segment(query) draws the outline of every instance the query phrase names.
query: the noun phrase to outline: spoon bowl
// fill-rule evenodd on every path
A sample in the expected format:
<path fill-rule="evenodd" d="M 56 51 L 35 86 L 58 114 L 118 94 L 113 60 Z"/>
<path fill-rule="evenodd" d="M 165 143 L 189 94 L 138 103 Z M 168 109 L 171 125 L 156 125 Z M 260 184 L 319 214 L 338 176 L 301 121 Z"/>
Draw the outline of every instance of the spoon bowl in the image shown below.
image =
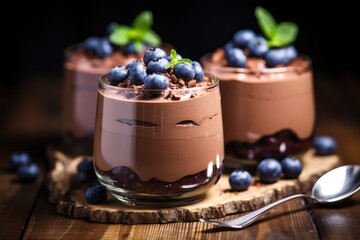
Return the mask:
<path fill-rule="evenodd" d="M 332 204 L 340 202 L 350 197 L 360 190 L 360 165 L 346 165 L 333 169 L 325 174 L 317 180 L 312 189 L 311 195 L 301 194 L 295 194 L 279 200 L 242 216 L 231 220 L 223 221 L 208 220 L 204 219 L 198 219 L 202 222 L 218 226 L 240 229 L 245 228 L 271 209 L 287 201 L 298 198 L 306 198 L 311 199 L 318 204 Z"/>
<path fill-rule="evenodd" d="M 314 185 L 312 189 L 312 198 L 316 201 L 320 203 L 335 203 L 347 199 L 355 193 L 360 190 L 360 165 L 346 165 L 334 169 L 328 172 L 318 179 Z"/>

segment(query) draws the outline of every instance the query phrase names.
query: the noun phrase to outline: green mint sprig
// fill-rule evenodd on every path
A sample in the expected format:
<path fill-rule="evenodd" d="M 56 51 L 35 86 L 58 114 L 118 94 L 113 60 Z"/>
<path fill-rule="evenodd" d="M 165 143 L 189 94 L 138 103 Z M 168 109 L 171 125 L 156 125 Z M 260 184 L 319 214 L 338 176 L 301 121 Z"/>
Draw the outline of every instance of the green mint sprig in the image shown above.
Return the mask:
<path fill-rule="evenodd" d="M 154 32 L 151 28 L 153 24 L 153 17 L 152 12 L 148 11 L 144 11 L 137 15 L 133 21 L 131 26 L 116 24 L 118 23 L 112 23 L 111 27 L 113 30 L 109 37 L 110 42 L 120 46 L 124 46 L 130 43 L 133 43 L 136 50 L 138 52 L 142 51 L 143 44 L 148 44 L 152 46 L 159 46 L 161 43 L 161 39 L 159 35 Z"/>
<path fill-rule="evenodd" d="M 180 58 L 179 60 L 176 50 L 172 49 L 171 50 L 170 52 L 171 60 L 165 67 L 165 69 L 167 69 L 173 67 L 178 64 L 181 63 L 185 63 L 190 64 L 193 62 L 190 59 L 186 58 Z"/>
<path fill-rule="evenodd" d="M 256 7 L 255 12 L 256 17 L 260 28 L 263 33 L 268 40 L 268 45 L 271 47 L 280 47 L 288 45 L 295 41 L 298 33 L 298 27 L 295 23 L 289 22 L 281 22 L 278 24 L 270 13 L 265 9 L 261 7 Z"/>

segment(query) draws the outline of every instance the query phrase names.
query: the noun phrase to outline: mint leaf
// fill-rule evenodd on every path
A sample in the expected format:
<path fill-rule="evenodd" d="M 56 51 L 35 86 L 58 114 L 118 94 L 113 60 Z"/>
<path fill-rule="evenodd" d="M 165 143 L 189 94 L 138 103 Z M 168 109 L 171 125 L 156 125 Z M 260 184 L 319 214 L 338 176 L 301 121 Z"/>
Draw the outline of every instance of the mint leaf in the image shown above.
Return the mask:
<path fill-rule="evenodd" d="M 277 24 L 275 20 L 271 14 L 265 9 L 261 7 L 256 7 L 255 11 L 255 15 L 259 24 L 259 26 L 261 30 L 267 38 L 272 39 L 275 33 L 277 26 Z"/>
<path fill-rule="evenodd" d="M 132 24 L 132 27 L 136 29 L 148 30 L 151 29 L 153 22 L 153 16 L 151 12 L 149 11 L 144 11 L 137 15 Z"/>
<path fill-rule="evenodd" d="M 165 67 L 165 69 L 169 69 L 167 68 L 173 67 L 178 64 L 181 63 L 191 64 L 193 62 L 190 59 L 186 58 L 184 58 L 178 59 L 178 55 L 176 51 L 177 50 L 171 49 L 170 53 L 171 59 L 171 60 Z"/>
<path fill-rule="evenodd" d="M 119 25 L 115 23 L 110 26 L 113 30 L 109 37 L 110 42 L 120 46 L 124 46 L 130 43 L 134 44 L 136 51 L 141 52 L 143 44 L 148 44 L 152 46 L 157 46 L 161 45 L 161 39 L 159 35 L 154 32 L 151 28 L 153 24 L 153 17 L 152 12 L 148 11 L 144 11 L 137 15 L 133 21 L 131 26 Z"/>
<path fill-rule="evenodd" d="M 142 42 L 138 41 L 134 41 L 134 43 L 133 41 L 134 47 L 136 51 L 137 52 L 141 52 L 143 48 L 143 46 Z"/>
<path fill-rule="evenodd" d="M 268 43 L 270 47 L 279 47 L 288 45 L 294 42 L 297 36 L 298 32 L 298 26 L 295 24 L 291 22 L 281 22 L 277 27 L 275 33 L 273 37 Z"/>
<path fill-rule="evenodd" d="M 114 43 L 114 44 L 122 46 L 127 44 L 130 42 L 129 33 L 131 29 L 127 26 L 114 24 L 113 26 L 114 28 L 113 32 L 110 34 L 109 38 L 110 42 Z"/>
<path fill-rule="evenodd" d="M 256 17 L 258 21 L 260 27 L 263 33 L 268 39 L 268 43 L 269 47 L 282 47 L 293 43 L 296 39 L 298 32 L 298 27 L 295 23 L 289 22 L 282 22 L 277 24 L 275 20 L 269 12 L 265 9 L 261 7 L 256 7 L 255 12 Z"/>
<path fill-rule="evenodd" d="M 147 31 L 143 36 L 143 41 L 149 44 L 150 45 L 155 46 L 159 46 L 161 44 L 161 40 L 160 36 L 153 31 L 151 30 Z"/>

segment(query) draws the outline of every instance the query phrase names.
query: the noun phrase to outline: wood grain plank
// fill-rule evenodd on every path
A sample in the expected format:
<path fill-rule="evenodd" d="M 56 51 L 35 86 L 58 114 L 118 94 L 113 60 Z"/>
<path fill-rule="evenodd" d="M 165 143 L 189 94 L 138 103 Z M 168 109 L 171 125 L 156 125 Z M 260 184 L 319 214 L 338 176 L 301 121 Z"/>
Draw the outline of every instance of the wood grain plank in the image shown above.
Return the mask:
<path fill-rule="evenodd" d="M 323 239 L 355 239 L 355 236 L 360 236 L 360 195 L 359 193 L 342 204 L 338 205 L 324 207 L 320 207 L 312 208 L 311 212 L 314 222 L 318 229 L 319 234 L 321 235 Z"/>
<path fill-rule="evenodd" d="M 37 181 L 30 183 L 22 183 L 17 181 L 16 173 L 9 170 L 8 160 L 9 152 L 3 151 L 0 157 L 0 239 L 20 239 L 25 229 L 35 201 L 37 196 L 38 190 L 41 185 L 43 177 L 38 178 Z"/>

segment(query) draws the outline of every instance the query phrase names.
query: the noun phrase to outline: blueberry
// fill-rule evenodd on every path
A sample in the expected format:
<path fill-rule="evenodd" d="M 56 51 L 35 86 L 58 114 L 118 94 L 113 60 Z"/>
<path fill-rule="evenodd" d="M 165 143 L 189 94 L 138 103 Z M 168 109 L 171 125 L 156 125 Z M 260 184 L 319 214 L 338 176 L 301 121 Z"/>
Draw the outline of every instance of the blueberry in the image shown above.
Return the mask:
<path fill-rule="evenodd" d="M 111 44 L 107 38 L 103 38 L 99 40 L 99 44 L 95 50 L 95 54 L 100 57 L 104 57 L 109 56 L 113 53 L 113 48 Z"/>
<path fill-rule="evenodd" d="M 98 183 L 90 186 L 85 190 L 84 197 L 87 202 L 91 204 L 99 204 L 103 203 L 107 199 L 108 193 L 106 188 L 102 185 Z"/>
<path fill-rule="evenodd" d="M 256 36 L 254 32 L 252 30 L 244 29 L 239 31 L 234 34 L 233 41 L 235 46 L 241 48 L 246 47 L 249 41 L 255 38 Z"/>
<path fill-rule="evenodd" d="M 272 67 L 276 66 L 277 65 L 284 65 L 289 63 L 290 61 L 290 60 L 287 48 L 278 48 L 276 49 L 272 49 L 267 52 L 264 56 L 267 66 Z"/>
<path fill-rule="evenodd" d="M 129 64 L 128 72 L 131 85 L 132 84 L 138 85 L 142 85 L 144 82 L 144 80 L 147 75 L 145 66 L 139 61 L 136 61 L 136 60 Z"/>
<path fill-rule="evenodd" d="M 287 55 L 288 59 L 289 57 L 289 61 L 291 61 L 297 58 L 298 56 L 298 52 L 294 46 L 292 45 L 288 46 L 286 47 Z"/>
<path fill-rule="evenodd" d="M 282 168 L 281 165 L 276 159 L 268 158 L 269 159 L 265 159 L 260 162 L 257 167 L 257 174 L 260 180 L 260 182 L 267 183 L 273 183 L 277 181 L 280 177 L 282 172 Z"/>
<path fill-rule="evenodd" d="M 257 36 L 249 41 L 247 45 L 248 48 L 251 55 L 257 57 L 262 57 L 269 49 L 268 45 L 265 39 L 261 36 Z"/>
<path fill-rule="evenodd" d="M 202 67 L 199 62 L 195 61 L 192 61 L 192 66 L 194 67 L 195 73 L 194 80 L 195 78 L 196 82 L 202 82 L 204 79 L 204 72 Z"/>
<path fill-rule="evenodd" d="M 170 69 L 171 68 L 165 69 L 165 66 L 170 62 L 165 58 L 154 58 L 148 63 L 147 68 L 148 73 L 164 73 L 169 71 Z"/>
<path fill-rule="evenodd" d="M 230 41 L 223 46 L 223 47 L 226 52 L 228 50 L 235 47 L 234 43 L 232 42 L 234 41 Z"/>
<path fill-rule="evenodd" d="M 31 158 L 28 152 L 22 151 L 18 151 L 20 152 L 15 152 L 11 154 L 9 160 L 10 162 L 10 166 L 11 170 L 16 171 L 19 167 L 23 165 L 27 165 L 31 163 Z"/>
<path fill-rule="evenodd" d="M 18 180 L 22 182 L 31 182 L 35 180 L 39 177 L 40 173 L 40 170 L 38 166 L 34 163 L 30 163 L 30 164 L 20 166 L 17 171 Z"/>
<path fill-rule="evenodd" d="M 229 178 L 229 182 L 232 189 L 236 191 L 243 191 L 247 190 L 250 185 L 252 181 L 252 177 L 250 173 L 244 170 L 235 170 L 230 174 Z"/>
<path fill-rule="evenodd" d="M 125 67 L 121 66 L 117 66 L 112 69 L 111 70 L 108 74 L 108 81 L 109 81 L 111 85 L 117 85 L 120 83 L 124 82 L 125 78 L 126 80 L 128 76 L 128 72 Z"/>
<path fill-rule="evenodd" d="M 147 89 L 167 89 L 167 88 L 169 84 L 168 78 L 166 76 L 159 74 L 151 74 L 145 78 L 144 84 L 144 88 Z"/>
<path fill-rule="evenodd" d="M 188 81 L 192 79 L 194 79 L 195 75 L 195 71 L 194 67 L 190 64 L 186 63 L 177 63 L 173 69 L 173 71 L 176 77 L 179 78 L 183 79 L 184 81 Z"/>
<path fill-rule="evenodd" d="M 132 43 L 127 44 L 125 47 L 124 45 L 123 52 L 125 54 L 136 54 L 142 51 L 145 47 L 145 45 L 143 44 L 140 51 L 139 51 L 136 49 L 134 44 Z"/>
<path fill-rule="evenodd" d="M 334 153 L 337 149 L 337 143 L 336 141 L 333 137 L 329 136 L 319 136 L 314 139 L 314 146 L 317 155 L 330 155 Z"/>
<path fill-rule="evenodd" d="M 302 165 L 301 161 L 297 158 L 293 157 L 286 157 L 281 160 L 282 171 L 283 173 L 283 177 L 289 179 L 293 179 L 298 178 L 298 177 L 302 171 Z"/>
<path fill-rule="evenodd" d="M 93 161 L 88 159 L 85 159 L 81 161 L 77 167 L 77 179 L 79 183 L 88 182 L 94 180 L 96 176 L 93 165 Z"/>
<path fill-rule="evenodd" d="M 113 52 L 113 48 L 111 44 L 107 38 L 102 38 L 90 37 L 85 40 L 83 44 L 83 47 L 86 52 L 97 55 L 99 57 L 105 57 L 111 55 Z"/>
<path fill-rule="evenodd" d="M 227 61 L 228 61 L 229 66 L 236 67 L 246 67 L 247 59 L 244 53 L 241 49 L 237 48 L 231 48 L 225 52 Z"/>
<path fill-rule="evenodd" d="M 147 64 L 154 58 L 163 58 L 167 57 L 167 55 L 165 51 L 157 47 L 152 47 L 154 48 L 151 48 L 147 51 L 145 53 L 143 58 L 145 65 L 149 65 Z"/>
<path fill-rule="evenodd" d="M 83 43 L 83 47 L 86 52 L 90 53 L 95 54 L 95 50 L 98 46 L 99 44 L 100 38 L 94 37 L 90 37 L 86 39 L 85 39 Z"/>

